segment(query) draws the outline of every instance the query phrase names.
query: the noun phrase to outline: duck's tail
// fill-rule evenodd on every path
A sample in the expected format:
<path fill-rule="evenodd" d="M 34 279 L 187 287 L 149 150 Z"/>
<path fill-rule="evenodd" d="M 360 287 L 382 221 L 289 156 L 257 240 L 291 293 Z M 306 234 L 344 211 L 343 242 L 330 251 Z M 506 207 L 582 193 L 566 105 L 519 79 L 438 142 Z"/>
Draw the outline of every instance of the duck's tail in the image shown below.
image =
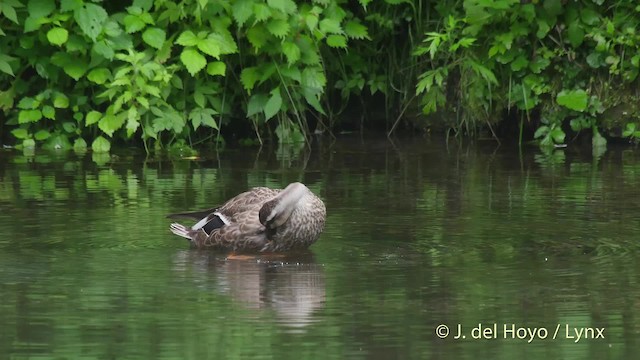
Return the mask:
<path fill-rule="evenodd" d="M 177 223 L 172 223 L 170 226 L 170 231 L 174 234 L 187 239 L 191 241 L 192 239 L 193 241 L 192 231 L 191 229 L 181 224 Z"/>

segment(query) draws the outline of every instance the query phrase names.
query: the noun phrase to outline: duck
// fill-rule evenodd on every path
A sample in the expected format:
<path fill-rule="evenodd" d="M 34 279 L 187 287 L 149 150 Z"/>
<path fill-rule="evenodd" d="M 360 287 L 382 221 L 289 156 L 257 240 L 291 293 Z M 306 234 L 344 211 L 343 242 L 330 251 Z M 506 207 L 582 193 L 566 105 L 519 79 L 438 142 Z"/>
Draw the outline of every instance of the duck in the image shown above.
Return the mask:
<path fill-rule="evenodd" d="M 302 183 L 294 182 L 282 189 L 275 189 L 267 187 L 255 187 L 230 199 L 220 206 L 206 210 L 169 214 L 167 218 L 190 218 L 198 221 L 191 227 L 175 222 L 170 225 L 170 232 L 188 240 L 192 247 L 200 249 L 207 248 L 237 252 L 248 252 L 275 253 L 307 248 L 317 241 L 325 226 L 326 210 L 324 202 Z"/>

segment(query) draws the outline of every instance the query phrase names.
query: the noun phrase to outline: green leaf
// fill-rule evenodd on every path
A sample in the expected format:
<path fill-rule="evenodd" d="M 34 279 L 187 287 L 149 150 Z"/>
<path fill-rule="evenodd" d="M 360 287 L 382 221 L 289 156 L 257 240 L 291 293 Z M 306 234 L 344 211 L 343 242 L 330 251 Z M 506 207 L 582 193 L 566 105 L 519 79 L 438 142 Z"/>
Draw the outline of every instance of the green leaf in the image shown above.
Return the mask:
<path fill-rule="evenodd" d="M 579 47 L 582 43 L 585 35 L 582 27 L 578 22 L 574 22 L 569 25 L 567 29 L 568 38 L 571 45 L 575 48 Z"/>
<path fill-rule="evenodd" d="M 150 105 L 149 101 L 144 97 L 140 96 L 138 96 L 137 98 L 136 96 L 136 101 L 142 106 L 147 109 L 149 109 Z"/>
<path fill-rule="evenodd" d="M 23 128 L 15 128 L 17 129 L 13 129 L 11 132 L 14 137 L 18 139 L 25 139 L 29 137 L 29 134 L 27 129 Z"/>
<path fill-rule="evenodd" d="M 61 0 L 61 4 L 60 11 L 63 12 L 74 11 L 80 8 L 83 4 L 83 0 Z"/>
<path fill-rule="evenodd" d="M 300 49 L 295 43 L 291 42 L 284 42 L 282 45 L 282 51 L 285 55 L 286 56 L 288 65 L 291 65 L 297 62 L 300 58 L 300 53 L 301 55 Z"/>
<path fill-rule="evenodd" d="M 256 51 L 263 47 L 266 43 L 269 38 L 269 32 L 261 25 L 250 27 L 246 34 L 247 38 L 253 47 Z"/>
<path fill-rule="evenodd" d="M 154 48 L 159 49 L 162 47 L 166 38 L 166 34 L 164 30 L 154 27 L 150 27 L 145 30 L 142 35 L 143 41 Z"/>
<path fill-rule="evenodd" d="M 304 92 L 305 100 L 306 100 L 308 104 L 312 106 L 315 110 L 322 114 L 326 116 L 326 114 L 321 105 L 318 98 L 320 94 L 319 92 L 316 92 L 308 90 Z"/>
<path fill-rule="evenodd" d="M 51 136 L 50 132 L 46 130 L 43 129 L 38 131 L 34 134 L 34 139 L 38 141 L 40 141 L 45 140 Z"/>
<path fill-rule="evenodd" d="M 633 135 L 636 131 L 637 125 L 636 123 L 627 123 L 626 126 L 625 130 L 623 132 L 623 137 L 629 137 Z"/>
<path fill-rule="evenodd" d="M 562 5 L 561 0 L 543 0 L 543 5 L 544 9 L 548 12 L 548 14 L 552 16 L 556 16 L 562 13 Z"/>
<path fill-rule="evenodd" d="M 68 108 L 69 106 L 69 99 L 65 94 L 57 92 L 54 96 L 53 105 L 56 108 Z"/>
<path fill-rule="evenodd" d="M 529 65 L 529 60 L 524 55 L 520 55 L 513 61 L 512 61 L 510 66 L 512 71 L 517 72 L 525 68 Z"/>
<path fill-rule="evenodd" d="M 572 131 L 577 132 L 583 129 L 584 127 L 583 125 L 584 119 L 583 117 L 579 117 L 571 120 L 570 121 L 570 126 L 572 130 Z"/>
<path fill-rule="evenodd" d="M 119 36 L 123 33 L 122 29 L 119 24 L 115 21 L 110 19 L 111 20 L 107 20 L 103 27 L 104 34 L 110 37 L 114 38 Z"/>
<path fill-rule="evenodd" d="M 85 152 L 87 148 L 87 144 L 85 140 L 82 138 L 77 138 L 74 143 L 73 148 L 75 152 Z"/>
<path fill-rule="evenodd" d="M 160 90 L 158 87 L 151 85 L 147 85 L 143 87 L 145 92 L 155 97 L 160 98 Z"/>
<path fill-rule="evenodd" d="M 21 110 L 18 115 L 18 123 L 22 124 L 25 123 L 35 122 L 39 121 L 42 117 L 42 114 L 40 110 L 36 109 L 34 110 Z"/>
<path fill-rule="evenodd" d="M 255 3 L 253 6 L 253 14 L 255 18 L 255 22 L 260 22 L 264 21 L 268 19 L 272 16 L 272 12 L 273 12 L 266 4 L 262 3 Z"/>
<path fill-rule="evenodd" d="M 242 27 L 245 22 L 250 18 L 253 13 L 253 8 L 254 0 L 239 0 L 234 2 L 232 9 L 232 13 L 235 20 L 238 25 L 238 27 Z"/>
<path fill-rule="evenodd" d="M 35 19 L 40 19 L 48 16 L 55 10 L 56 6 L 54 0 L 29 0 L 27 4 L 27 8 L 29 16 Z"/>
<path fill-rule="evenodd" d="M 101 136 L 98 136 L 93 142 L 91 146 L 93 151 L 97 153 L 106 153 L 110 151 L 110 145 L 111 147 L 109 140 L 108 140 Z"/>
<path fill-rule="evenodd" d="M 282 104 L 282 100 L 279 86 L 271 92 L 271 96 L 266 103 L 264 108 L 265 120 L 268 120 L 277 114 L 281 110 Z"/>
<path fill-rule="evenodd" d="M 97 111 L 89 111 L 91 112 L 87 113 L 85 120 L 85 125 L 87 126 L 98 122 L 102 117 L 102 113 L 101 113 Z"/>
<path fill-rule="evenodd" d="M 68 38 L 68 34 L 69 35 L 67 30 L 63 28 L 55 27 L 48 31 L 46 36 L 48 40 L 51 44 L 59 46 L 67 42 Z"/>
<path fill-rule="evenodd" d="M 35 18 L 31 16 L 30 16 L 25 19 L 24 24 L 24 30 L 22 30 L 26 33 L 34 31 L 40 29 L 41 26 L 47 22 L 46 18 Z"/>
<path fill-rule="evenodd" d="M 52 106 L 48 105 L 44 105 L 42 109 L 42 113 L 44 117 L 53 120 L 55 120 L 55 110 Z"/>
<path fill-rule="evenodd" d="M 350 38 L 363 40 L 361 39 L 369 39 L 368 31 L 367 27 L 356 21 L 350 21 L 345 24 L 344 33 Z"/>
<path fill-rule="evenodd" d="M 34 109 L 40 106 L 40 102 L 31 97 L 23 97 L 19 102 L 17 106 L 21 109 Z"/>
<path fill-rule="evenodd" d="M 544 136 L 549 133 L 549 127 L 545 125 L 541 126 L 535 131 L 534 136 L 536 139 L 541 137 Z"/>
<path fill-rule="evenodd" d="M 271 19 L 266 25 L 268 31 L 273 35 L 278 38 L 283 39 L 289 33 L 290 27 L 287 21 L 279 19 Z"/>
<path fill-rule="evenodd" d="M 206 54 L 216 58 L 219 58 L 220 52 L 220 48 L 218 45 L 216 40 L 210 37 L 206 38 L 198 41 L 197 46 L 199 50 Z"/>
<path fill-rule="evenodd" d="M 125 120 L 125 116 L 121 116 L 127 114 L 121 113 L 116 115 L 107 113 L 99 120 L 98 125 L 101 130 L 112 138 L 114 132 L 121 128 L 124 124 Z"/>
<path fill-rule="evenodd" d="M 564 143 L 565 137 L 566 136 L 563 130 L 558 126 L 554 127 L 553 127 L 549 135 L 550 135 L 553 140 L 553 142 L 557 144 L 561 144 Z"/>
<path fill-rule="evenodd" d="M 155 107 L 151 107 L 151 112 L 158 117 L 153 120 L 153 133 L 158 133 L 164 130 L 172 130 L 177 133 L 182 132 L 185 125 L 185 121 L 183 118 L 183 116 L 171 107 L 166 107 L 162 109 Z M 147 131 L 145 127 L 145 132 Z"/>
<path fill-rule="evenodd" d="M 258 113 L 262 112 L 269 98 L 266 94 L 255 94 L 250 97 L 247 107 L 247 118 L 255 115 Z"/>
<path fill-rule="evenodd" d="M 16 59 L 12 57 L 5 54 L 0 54 L 0 71 L 7 74 L 11 76 L 15 76 L 12 69 L 11 65 L 8 62 Z"/>
<path fill-rule="evenodd" d="M 269 7 L 282 11 L 283 13 L 290 14 L 296 12 L 297 8 L 297 7 L 294 1 L 290 0 L 267 0 L 267 3 Z"/>
<path fill-rule="evenodd" d="M 74 57 L 66 53 L 62 52 L 56 52 L 51 58 L 51 62 L 56 65 L 63 68 L 64 72 L 76 80 L 83 76 L 86 71 L 88 66 L 85 61 L 85 60 L 80 57 Z"/>
<path fill-rule="evenodd" d="M 127 112 L 127 124 L 126 122 L 127 137 L 131 137 L 137 130 L 140 126 L 140 122 L 138 121 L 140 117 L 139 113 L 135 107 L 131 107 Z"/>
<path fill-rule="evenodd" d="M 326 40 L 327 44 L 331 47 L 336 48 L 346 48 L 347 46 L 347 42 L 346 37 L 345 37 L 341 35 L 329 35 Z"/>
<path fill-rule="evenodd" d="M 228 33 L 223 34 L 217 33 L 210 33 L 207 38 L 214 40 L 218 46 L 220 50 L 220 54 L 233 54 L 238 52 L 238 48 L 236 43 L 232 36 Z"/>
<path fill-rule="evenodd" d="M 303 70 L 302 75 L 301 84 L 303 88 L 306 88 L 318 90 L 323 90 L 326 84 L 326 78 L 321 68 L 317 67 L 308 67 Z"/>
<path fill-rule="evenodd" d="M 93 51 L 102 56 L 106 59 L 111 60 L 114 58 L 115 52 L 112 46 L 110 46 L 111 41 L 107 42 L 106 40 L 100 40 L 96 42 L 95 42 L 93 46 Z"/>
<path fill-rule="evenodd" d="M 301 71 L 296 67 L 283 67 L 281 68 L 280 69 L 280 73 L 284 78 L 291 79 L 298 83 L 301 83 Z"/>
<path fill-rule="evenodd" d="M 556 99 L 558 104 L 572 110 L 583 112 L 587 108 L 588 100 L 588 96 L 585 90 L 580 89 L 578 90 L 564 90 L 558 93 Z"/>
<path fill-rule="evenodd" d="M 497 84 L 498 80 L 495 75 L 490 69 L 483 65 L 473 60 L 469 59 L 465 61 L 465 64 L 469 66 L 475 73 L 479 75 L 488 82 L 493 84 Z M 519 63 L 521 64 L 516 63 L 516 65 L 526 66 L 526 64 Z M 525 62 L 529 60 L 523 59 Z"/>
<path fill-rule="evenodd" d="M 17 14 L 13 6 L 7 4 L 0 9 L 4 16 L 10 20 L 17 25 L 19 25 L 19 22 L 17 18 Z M 2 29 L 0 29 L 0 32 L 2 32 Z"/>
<path fill-rule="evenodd" d="M 301 62 L 307 65 L 320 65 L 320 58 L 317 46 L 312 41 L 309 36 L 305 35 L 300 35 L 296 43 L 299 47 L 301 51 Z"/>
<path fill-rule="evenodd" d="M 329 18 L 328 18 L 321 20 L 319 25 L 320 31 L 326 34 L 332 33 L 337 34 L 342 34 L 343 32 L 339 22 L 337 20 Z"/>
<path fill-rule="evenodd" d="M 147 12 L 152 8 L 154 0 L 134 0 L 132 6 L 138 7 L 139 8 L 143 11 Z"/>
<path fill-rule="evenodd" d="M 194 92 L 194 101 L 199 107 L 204 108 L 206 104 L 206 100 L 201 88 L 197 86 Z"/>
<path fill-rule="evenodd" d="M 240 78 L 243 85 L 245 89 L 249 92 L 252 90 L 255 84 L 259 80 L 260 76 L 257 67 L 247 67 L 242 70 Z"/>
<path fill-rule="evenodd" d="M 30 138 L 28 139 L 24 139 L 22 143 L 23 148 L 35 148 L 35 140 Z"/>
<path fill-rule="evenodd" d="M 72 133 L 76 132 L 77 128 L 77 127 L 76 123 L 68 121 L 69 122 L 64 122 L 62 125 L 64 130 L 68 133 Z"/>
<path fill-rule="evenodd" d="M 189 118 L 192 122 L 194 129 L 197 130 L 200 125 L 205 125 L 213 128 L 217 130 L 218 127 L 213 117 L 216 113 L 213 109 L 205 108 L 194 108 L 190 113 Z"/>
<path fill-rule="evenodd" d="M 96 68 L 92 70 L 87 74 L 87 79 L 97 84 L 103 84 L 108 80 L 111 78 L 111 72 L 106 68 Z"/>
<path fill-rule="evenodd" d="M 136 15 L 127 14 L 123 19 L 123 23 L 125 27 L 125 31 L 129 34 L 131 34 L 139 31 L 145 28 L 146 27 L 146 23 L 145 22 L 140 16 Z"/>
<path fill-rule="evenodd" d="M 185 46 L 196 46 L 200 40 L 192 31 L 184 31 L 178 38 L 175 42 L 180 45 Z"/>
<path fill-rule="evenodd" d="M 226 70 L 226 65 L 224 62 L 220 61 L 214 61 L 216 62 L 212 62 L 207 65 L 207 70 L 206 70 L 209 75 L 216 76 L 216 75 L 225 76 Z"/>
<path fill-rule="evenodd" d="M 580 11 L 580 17 L 581 19 L 584 24 L 592 26 L 600 24 L 601 21 L 600 16 L 598 12 L 592 9 L 587 7 L 583 7 Z"/>
<path fill-rule="evenodd" d="M 206 66 L 207 62 L 204 56 L 202 55 L 196 50 L 192 48 L 186 48 L 181 52 L 180 58 L 182 62 L 185 66 L 191 75 L 193 76 L 201 70 Z"/>
<path fill-rule="evenodd" d="M 155 25 L 154 19 L 153 18 L 151 14 L 147 12 L 142 12 L 139 16 L 142 21 L 146 24 L 151 25 Z"/>
<path fill-rule="evenodd" d="M 538 74 L 539 74 L 546 68 L 550 65 L 550 60 L 542 57 L 536 57 L 529 63 L 529 67 L 533 73 Z"/>
<path fill-rule="evenodd" d="M 586 60 L 588 65 L 593 68 L 598 68 L 604 65 L 604 62 L 602 58 L 602 54 L 597 52 L 593 52 L 586 57 Z"/>
<path fill-rule="evenodd" d="M 305 15 L 304 16 L 305 23 L 308 29 L 312 32 L 316 30 L 319 21 L 318 17 L 318 13 L 310 12 Z"/>
<path fill-rule="evenodd" d="M 103 25 L 108 18 L 107 12 L 99 5 L 92 3 L 85 3 L 74 11 L 74 17 L 84 34 L 90 38 L 95 42 L 98 36 L 102 31 Z"/>
<path fill-rule="evenodd" d="M 550 24 L 545 20 L 547 19 L 538 19 L 537 21 L 538 29 L 536 33 L 537 38 L 540 39 L 544 39 L 551 29 L 551 24 Z"/>
<path fill-rule="evenodd" d="M 76 61 L 78 62 L 73 62 L 66 64 L 63 68 L 64 72 L 72 78 L 77 81 L 78 80 L 84 75 L 87 69 L 87 65 L 85 62 L 81 61 Z"/>

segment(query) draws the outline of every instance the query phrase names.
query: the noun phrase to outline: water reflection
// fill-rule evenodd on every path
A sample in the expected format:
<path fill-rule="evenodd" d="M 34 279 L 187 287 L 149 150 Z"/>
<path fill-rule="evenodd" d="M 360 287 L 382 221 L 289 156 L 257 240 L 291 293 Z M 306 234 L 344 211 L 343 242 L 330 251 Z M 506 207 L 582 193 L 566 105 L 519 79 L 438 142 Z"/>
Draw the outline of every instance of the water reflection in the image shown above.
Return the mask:
<path fill-rule="evenodd" d="M 314 314 L 325 305 L 326 297 L 324 265 L 316 263 L 311 252 L 289 255 L 228 256 L 208 251 L 185 250 L 177 253 L 174 259 L 174 270 L 199 285 L 208 284 L 210 278 L 215 278 L 214 289 L 220 293 L 229 296 L 233 302 L 240 304 L 246 309 L 274 311 L 280 324 L 292 328 L 304 328 L 314 322 Z"/>
<path fill-rule="evenodd" d="M 537 149 L 512 149 L 490 145 L 439 144 L 422 138 L 394 143 L 350 138 L 329 145 L 320 143 L 289 153 L 276 149 L 229 149 L 191 161 L 122 154 L 100 165 L 87 156 L 0 156 L 0 322 L 5 330 L 0 337 L 0 353 L 10 357 L 89 358 L 315 358 L 319 352 L 326 358 L 475 358 L 479 352 L 497 359 L 550 357 L 567 359 L 636 358 L 640 291 L 639 241 L 640 158 L 638 150 L 612 148 L 597 156 L 570 147 L 542 155 Z M 217 254 L 189 250 L 187 242 L 170 235 L 165 214 L 189 208 L 209 208 L 254 185 L 279 187 L 293 181 L 303 181 L 325 200 L 328 211 L 326 231 L 311 249 L 315 256 L 292 259 L 228 259 Z M 435 337 L 434 328 L 443 324 L 471 327 L 483 322 L 551 327 L 559 323 L 585 327 L 606 327 L 606 339 L 580 342 L 499 340 L 458 342 Z"/>

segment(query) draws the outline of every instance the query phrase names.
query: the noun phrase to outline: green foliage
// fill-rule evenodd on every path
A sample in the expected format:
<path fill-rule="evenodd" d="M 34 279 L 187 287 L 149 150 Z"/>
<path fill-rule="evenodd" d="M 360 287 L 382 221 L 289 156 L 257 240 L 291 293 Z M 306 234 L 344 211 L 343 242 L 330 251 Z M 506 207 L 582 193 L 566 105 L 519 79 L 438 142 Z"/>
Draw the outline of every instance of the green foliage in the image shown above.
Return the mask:
<path fill-rule="evenodd" d="M 6 126 L 18 144 L 41 145 L 63 137 L 70 143 L 92 143 L 101 136 L 113 144 L 142 143 L 146 149 L 167 149 L 176 141 L 189 145 L 220 139 L 219 129 L 249 121 L 259 143 L 266 133 L 282 141 L 298 130 L 304 140 L 310 131 L 308 116 L 319 117 L 321 125 L 331 129 L 347 106 L 360 104 L 363 118 L 382 111 L 390 133 L 402 117 L 418 117 L 417 124 L 428 128 L 431 119 L 442 118 L 458 134 L 472 134 L 480 127 L 491 128 L 505 113 L 518 112 L 522 129 L 525 119 L 540 128 L 535 137 L 544 145 L 565 143 L 566 129 L 591 131 L 597 144 L 607 111 L 621 104 L 640 102 L 634 91 L 640 69 L 640 42 L 636 33 L 640 18 L 636 5 L 625 1 L 613 5 L 589 1 L 526 3 L 514 0 L 495 1 L 467 0 L 461 2 L 371 1 L 347 2 L 332 0 L 299 3 L 289 0 L 172 1 L 144 0 L 121 5 L 77 0 L 7 0 L 0 2 L 0 106 Z M 639 122 L 640 110 L 614 123 L 633 139 L 635 131 L 624 130 L 626 124 Z M 61 140 L 56 146 L 66 148 Z"/>
<path fill-rule="evenodd" d="M 577 90 L 570 91 L 562 90 L 557 94 L 556 99 L 557 104 L 565 107 L 571 110 L 582 112 L 587 108 L 588 96 L 585 90 L 581 89 Z"/>
<path fill-rule="evenodd" d="M 620 2 L 613 6 L 602 2 L 578 1 L 563 3 L 554 0 L 537 3 L 522 3 L 518 1 L 489 2 L 482 0 L 470 0 L 454 5 L 436 7 L 441 19 L 435 30 L 424 32 L 423 44 L 416 47 L 414 54 L 428 64 L 420 77 L 415 91 L 422 100 L 424 115 L 443 109 L 457 109 L 454 128 L 468 130 L 469 119 L 483 118 L 487 124 L 498 121 L 504 111 L 520 111 L 530 122 L 532 110 L 538 109 L 540 126 L 535 135 L 543 146 L 563 143 L 565 139 L 564 124 L 569 121 L 573 131 L 591 129 L 595 144 L 603 144 L 603 139 L 598 130 L 606 110 L 625 102 L 638 102 L 639 98 L 631 93 L 640 68 L 640 42 L 635 35 L 640 16 L 636 5 L 631 2 Z M 618 83 L 617 96 L 612 96 L 610 82 Z"/>
<path fill-rule="evenodd" d="M 109 141 L 103 137 L 99 136 L 93 141 L 92 146 L 91 145 L 93 151 L 99 153 L 104 153 L 109 152 L 111 146 Z"/>
<path fill-rule="evenodd" d="M 223 123 L 249 120 L 253 123 L 257 136 L 268 129 L 275 130 L 282 121 L 287 129 L 295 127 L 300 134 L 309 131 L 306 118 L 309 108 L 324 114 L 324 106 L 321 102 L 327 83 L 321 50 L 333 48 L 344 51 L 351 42 L 368 38 L 367 28 L 352 10 L 342 3 L 334 1 L 300 4 L 290 0 L 233 0 L 227 4 L 194 0 L 181 1 L 136 1 L 125 6 L 75 0 L 7 0 L 0 5 L 0 107 L 4 112 L 13 137 L 27 146 L 51 144 L 56 148 L 86 149 L 88 141 L 95 152 L 108 151 L 112 143 L 142 141 L 147 149 L 170 147 L 175 142 L 188 143 L 211 139 Z M 272 118 L 279 119 L 276 124 L 266 123 Z"/>
<path fill-rule="evenodd" d="M 623 136 L 629 138 L 634 142 L 637 144 L 640 140 L 640 126 L 636 123 L 627 123 L 623 132 Z"/>

